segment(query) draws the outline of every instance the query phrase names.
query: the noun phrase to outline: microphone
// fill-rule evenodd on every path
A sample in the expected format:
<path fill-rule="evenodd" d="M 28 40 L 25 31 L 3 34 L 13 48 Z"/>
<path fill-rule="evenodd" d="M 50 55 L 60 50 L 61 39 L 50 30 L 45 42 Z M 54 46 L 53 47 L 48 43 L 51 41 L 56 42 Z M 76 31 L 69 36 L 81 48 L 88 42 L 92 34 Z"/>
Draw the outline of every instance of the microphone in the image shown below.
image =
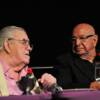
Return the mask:
<path fill-rule="evenodd" d="M 54 84 L 48 88 L 46 89 L 51 92 L 52 100 L 60 100 L 60 99 L 59 96 L 60 98 L 60 94 L 63 90 L 62 87 L 58 86 L 58 84 L 56 83 Z M 62 100 L 62 99 L 61 98 L 61 100 Z"/>
<path fill-rule="evenodd" d="M 61 92 L 62 91 L 63 91 L 62 87 L 61 87 L 56 83 L 54 84 L 47 89 L 47 90 L 52 92 L 52 94 L 57 94 Z"/>

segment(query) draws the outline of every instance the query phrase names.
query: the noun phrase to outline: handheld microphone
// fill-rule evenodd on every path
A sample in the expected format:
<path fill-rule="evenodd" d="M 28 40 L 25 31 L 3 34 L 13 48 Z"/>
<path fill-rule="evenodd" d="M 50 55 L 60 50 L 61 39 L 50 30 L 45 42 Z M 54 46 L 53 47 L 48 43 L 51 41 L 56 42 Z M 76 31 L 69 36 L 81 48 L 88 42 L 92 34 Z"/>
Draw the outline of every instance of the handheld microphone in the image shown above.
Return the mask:
<path fill-rule="evenodd" d="M 62 91 L 63 91 L 62 87 L 58 86 L 58 84 L 54 84 L 49 88 L 47 90 L 52 92 L 52 94 L 57 94 L 61 92 Z"/>

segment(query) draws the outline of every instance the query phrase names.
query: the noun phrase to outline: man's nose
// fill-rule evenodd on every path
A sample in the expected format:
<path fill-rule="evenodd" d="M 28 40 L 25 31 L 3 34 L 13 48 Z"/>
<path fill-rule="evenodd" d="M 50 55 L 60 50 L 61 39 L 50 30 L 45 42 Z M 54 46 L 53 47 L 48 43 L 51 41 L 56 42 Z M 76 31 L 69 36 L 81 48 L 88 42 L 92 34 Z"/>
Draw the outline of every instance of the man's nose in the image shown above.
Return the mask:
<path fill-rule="evenodd" d="M 27 49 L 31 52 L 33 49 L 33 45 L 29 45 L 31 44 L 27 45 Z"/>
<path fill-rule="evenodd" d="M 75 43 L 77 46 L 80 45 L 81 41 L 78 37 L 75 41 Z"/>

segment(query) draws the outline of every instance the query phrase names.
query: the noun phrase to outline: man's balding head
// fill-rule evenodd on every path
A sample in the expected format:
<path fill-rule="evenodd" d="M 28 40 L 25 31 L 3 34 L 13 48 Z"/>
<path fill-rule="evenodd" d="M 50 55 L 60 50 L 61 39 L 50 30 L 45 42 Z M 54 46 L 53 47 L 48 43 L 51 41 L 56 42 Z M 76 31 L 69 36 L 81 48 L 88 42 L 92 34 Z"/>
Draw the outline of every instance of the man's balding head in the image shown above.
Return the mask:
<path fill-rule="evenodd" d="M 89 34 L 94 35 L 95 34 L 95 30 L 93 26 L 89 24 L 85 23 L 81 23 L 81 24 L 76 25 L 74 29 L 73 30 L 73 34 L 81 33 L 82 35 L 84 34 L 91 35 Z"/>
<path fill-rule="evenodd" d="M 82 23 L 77 25 L 76 25 L 73 30 L 72 37 L 73 49 L 74 53 L 79 54 L 77 55 L 81 55 L 79 56 L 84 59 L 91 58 L 88 60 L 92 61 L 90 60 L 94 60 L 93 59 L 96 54 L 95 49 L 96 51 L 96 45 L 98 40 L 98 36 L 96 35 L 94 27 L 91 25 L 86 23 Z"/>

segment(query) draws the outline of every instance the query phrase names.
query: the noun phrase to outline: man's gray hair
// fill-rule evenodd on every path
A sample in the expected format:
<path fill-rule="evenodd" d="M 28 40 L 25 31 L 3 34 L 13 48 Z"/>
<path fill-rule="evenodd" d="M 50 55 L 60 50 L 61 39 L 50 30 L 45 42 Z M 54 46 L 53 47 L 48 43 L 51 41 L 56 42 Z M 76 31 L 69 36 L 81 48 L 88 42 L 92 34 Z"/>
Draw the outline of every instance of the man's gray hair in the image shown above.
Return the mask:
<path fill-rule="evenodd" d="M 0 49 L 3 48 L 3 45 L 6 38 L 13 38 L 13 34 L 16 30 L 19 31 L 17 30 L 21 31 L 25 31 L 24 28 L 15 26 L 7 26 L 3 28 L 0 30 Z"/>

